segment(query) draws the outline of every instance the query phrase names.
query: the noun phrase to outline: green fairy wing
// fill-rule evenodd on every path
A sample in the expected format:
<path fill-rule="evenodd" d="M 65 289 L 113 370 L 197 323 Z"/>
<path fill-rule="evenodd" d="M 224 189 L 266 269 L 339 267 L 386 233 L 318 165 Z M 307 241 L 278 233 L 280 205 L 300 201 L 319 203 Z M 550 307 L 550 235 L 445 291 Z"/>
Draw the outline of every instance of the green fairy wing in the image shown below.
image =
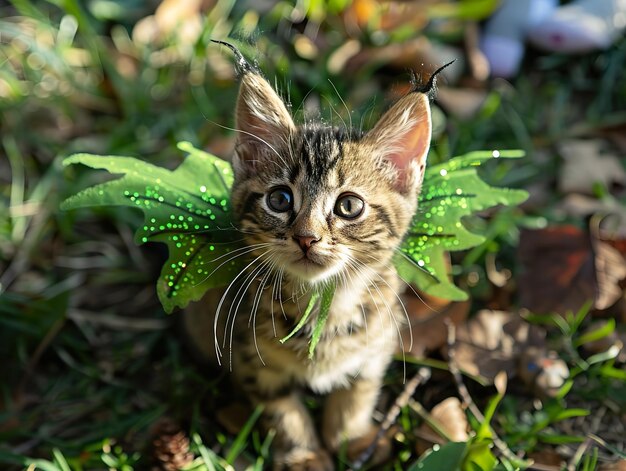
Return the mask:
<path fill-rule="evenodd" d="M 482 236 L 469 231 L 465 226 L 462 219 L 484 209 L 501 204 L 507 206 L 519 204 L 528 198 L 528 194 L 524 191 L 490 186 L 478 176 L 477 169 L 483 162 L 496 158 L 517 158 L 523 156 L 522 151 L 479 151 L 456 157 L 444 163 L 427 168 L 425 174 L 417 212 L 413 219 L 410 229 L 394 261 L 399 274 L 405 281 L 413 284 L 426 293 L 443 298 L 455 300 L 467 299 L 467 295 L 450 281 L 445 255 L 447 251 L 463 250 L 479 245 L 486 239 Z"/>
<path fill-rule="evenodd" d="M 240 235 L 233 226 L 229 196 L 233 180 L 233 173 L 230 164 L 216 157 L 192 147 L 190 143 L 182 142 L 177 147 L 188 154 L 182 164 L 173 171 L 158 167 L 131 157 L 103 156 L 77 154 L 64 159 L 64 165 L 81 164 L 97 169 L 103 169 L 113 174 L 122 174 L 121 178 L 88 188 L 62 202 L 61 209 L 72 209 L 93 206 L 126 206 L 141 209 L 144 215 L 144 225 L 135 232 L 136 243 L 163 242 L 169 247 L 169 257 L 162 269 L 157 286 L 157 293 L 165 310 L 170 313 L 177 307 L 183 308 L 191 301 L 200 299 L 207 289 L 228 284 L 240 270 L 242 257 L 235 256 L 245 251 Z"/>

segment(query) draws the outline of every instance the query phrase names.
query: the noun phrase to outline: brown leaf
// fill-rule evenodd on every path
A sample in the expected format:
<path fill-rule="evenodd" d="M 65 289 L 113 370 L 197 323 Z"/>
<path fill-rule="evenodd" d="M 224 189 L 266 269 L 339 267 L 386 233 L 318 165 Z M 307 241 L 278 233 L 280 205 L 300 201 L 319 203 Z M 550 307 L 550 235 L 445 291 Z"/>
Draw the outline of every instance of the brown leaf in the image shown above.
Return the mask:
<path fill-rule="evenodd" d="M 544 449 L 546 450 L 534 451 L 528 454 L 528 458 L 534 461 L 535 463 L 544 467 L 553 467 L 555 471 L 560 471 L 564 463 L 564 459 L 553 449 Z"/>
<path fill-rule="evenodd" d="M 505 371 L 501 371 L 495 376 L 494 380 L 494 384 L 499 395 L 504 396 L 506 392 L 508 381 L 508 377 Z"/>
<path fill-rule="evenodd" d="M 595 185 L 599 183 L 610 189 L 614 185 L 626 186 L 626 172 L 618 156 L 603 151 L 604 141 L 600 140 L 571 140 L 562 142 L 559 146 L 559 150 L 565 161 L 559 176 L 559 189 L 565 193 L 578 193 L 593 194 Z"/>
<path fill-rule="evenodd" d="M 457 328 L 455 349 L 458 366 L 464 371 L 493 381 L 502 370 L 510 377 L 516 374 L 519 355 L 526 349 L 532 347 L 543 348 L 545 343 L 545 332 L 541 327 L 532 325 L 528 323 L 518 316 L 507 312 L 500 311 L 482 310 L 468 322 Z"/>
<path fill-rule="evenodd" d="M 466 442 L 469 438 L 468 432 L 469 426 L 466 415 L 459 399 L 455 397 L 449 397 L 438 404 L 433 408 L 430 414 L 432 420 L 451 441 L 456 442 Z M 418 430 L 418 434 L 420 438 L 416 444 L 418 453 L 421 454 L 428 449 L 435 443 L 444 444 L 446 440 L 438 433 L 426 422 L 421 424 Z"/>
<path fill-rule="evenodd" d="M 626 261 L 618 251 L 606 243 L 600 241 L 596 241 L 595 245 L 595 256 L 597 291 L 595 301 L 595 308 L 600 310 L 609 308 L 619 299 L 623 296 L 623 289 L 619 286 L 620 281 L 626 278 Z"/>
<path fill-rule="evenodd" d="M 609 463 L 604 463 L 600 465 L 597 469 L 597 471 L 626 471 L 626 460 L 622 459 L 620 460 L 615 462 Z"/>
<path fill-rule="evenodd" d="M 561 314 L 578 311 L 587 301 L 593 300 L 595 309 L 604 309 L 615 303 L 623 294 L 618 282 L 626 276 L 626 262 L 616 250 L 573 226 L 562 226 L 538 230 L 522 230 L 518 255 L 525 270 L 519 278 L 520 296 L 522 305 L 532 311 L 540 313 L 556 312 Z"/>

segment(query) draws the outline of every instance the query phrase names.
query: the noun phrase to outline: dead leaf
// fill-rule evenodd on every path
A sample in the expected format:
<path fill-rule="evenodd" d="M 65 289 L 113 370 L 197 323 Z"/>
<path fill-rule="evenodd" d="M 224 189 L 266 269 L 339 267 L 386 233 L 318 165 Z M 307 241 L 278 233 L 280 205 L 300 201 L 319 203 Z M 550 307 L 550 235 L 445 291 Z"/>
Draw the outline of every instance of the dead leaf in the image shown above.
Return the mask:
<path fill-rule="evenodd" d="M 626 262 L 616 250 L 605 243 L 573 226 L 563 226 L 537 230 L 522 230 L 518 254 L 525 271 L 519 278 L 520 299 L 523 306 L 536 313 L 556 312 L 561 314 L 578 311 L 587 301 L 593 300 L 595 309 L 605 309 L 615 303 L 622 296 L 622 290 L 619 286 L 619 281 L 626 277 Z"/>
<path fill-rule="evenodd" d="M 595 302 L 595 307 L 600 310 L 607 309 L 623 296 L 623 289 L 619 286 L 620 281 L 626 278 L 626 261 L 618 251 L 606 243 L 599 241 L 595 241 L 595 257 L 597 290 Z"/>
<path fill-rule="evenodd" d="M 615 462 L 609 463 L 604 463 L 600 465 L 597 469 L 597 471 L 626 471 L 626 460 L 622 459 L 620 460 Z"/>
<path fill-rule="evenodd" d="M 529 452 L 528 459 L 534 460 L 533 462 L 544 467 L 553 467 L 555 471 L 561 471 L 564 460 L 554 449 L 550 448 L 544 450 Z"/>
<path fill-rule="evenodd" d="M 457 328 L 455 349 L 458 366 L 464 371 L 493 381 L 502 370 L 510 377 L 516 374 L 519 357 L 524 350 L 531 347 L 544 348 L 545 342 L 545 332 L 541 327 L 529 324 L 517 315 L 501 311 L 482 310 L 468 322 Z"/>
<path fill-rule="evenodd" d="M 432 420 L 441 431 L 453 442 L 464 442 L 468 440 L 469 436 L 468 432 L 469 428 L 467 417 L 459 399 L 455 397 L 450 397 L 437 404 L 431 411 L 430 416 Z M 418 439 L 416 445 L 417 450 L 420 455 L 434 444 L 443 444 L 447 440 L 434 430 L 428 422 L 424 422 L 418 429 Z"/>
<path fill-rule="evenodd" d="M 618 156 L 607 152 L 603 152 L 604 140 L 571 140 L 560 143 L 559 152 L 564 160 L 564 164 L 559 175 L 558 183 L 560 191 L 567 193 L 576 193 L 593 194 L 595 185 L 599 183 L 610 189 L 614 185 L 626 186 L 626 172 Z"/>
<path fill-rule="evenodd" d="M 508 377 L 505 371 L 502 371 L 498 373 L 494 379 L 494 387 L 495 385 L 497 391 L 501 396 L 505 395 L 508 383 Z"/>
<path fill-rule="evenodd" d="M 576 124 L 571 127 L 568 134 L 573 137 L 600 137 L 609 140 L 619 152 L 626 153 L 626 115 L 619 113 L 615 115 L 610 115 L 602 119 L 601 123 L 592 123 L 585 121 Z"/>

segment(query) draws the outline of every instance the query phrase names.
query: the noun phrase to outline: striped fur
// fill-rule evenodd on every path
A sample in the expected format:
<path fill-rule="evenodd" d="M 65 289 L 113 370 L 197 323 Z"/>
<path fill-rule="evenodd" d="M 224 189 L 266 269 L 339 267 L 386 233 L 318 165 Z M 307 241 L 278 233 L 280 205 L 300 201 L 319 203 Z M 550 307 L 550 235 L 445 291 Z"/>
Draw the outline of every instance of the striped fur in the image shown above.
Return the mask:
<path fill-rule="evenodd" d="M 398 296 L 401 286 L 392 264 L 392 256 L 402 240 L 415 211 L 430 138 L 430 111 L 426 93 L 412 92 L 393 106 L 367 134 L 318 124 L 296 126 L 281 99 L 261 76 L 250 70 L 243 77 L 237 108 L 237 126 L 240 132 L 233 161 L 235 172 L 232 200 L 240 231 L 249 245 L 250 266 L 226 292 L 212 292 L 187 312 L 186 318 L 189 334 L 206 353 L 232 368 L 234 378 L 253 403 L 264 405 L 265 426 L 276 428 L 274 469 L 333 470 L 330 455 L 346 440 L 350 441 L 368 433 L 382 378 L 400 339 L 399 331 L 405 316 Z M 316 313 L 299 333 L 284 344 L 279 342 L 300 320 L 314 285 L 331 281 L 338 285 L 325 328 L 312 360 L 307 357 L 309 337 L 316 320 Z M 321 439 L 298 394 L 300 387 L 328 395 L 321 425 Z M 339 197 L 346 194 L 355 195 L 364 202 L 363 214 L 353 219 L 341 218 L 334 210 Z M 274 188 L 286 188 L 293 196 L 293 208 L 284 212 L 273 211 L 267 197 Z M 306 251 L 299 240 L 304 234 L 318 240 Z"/>

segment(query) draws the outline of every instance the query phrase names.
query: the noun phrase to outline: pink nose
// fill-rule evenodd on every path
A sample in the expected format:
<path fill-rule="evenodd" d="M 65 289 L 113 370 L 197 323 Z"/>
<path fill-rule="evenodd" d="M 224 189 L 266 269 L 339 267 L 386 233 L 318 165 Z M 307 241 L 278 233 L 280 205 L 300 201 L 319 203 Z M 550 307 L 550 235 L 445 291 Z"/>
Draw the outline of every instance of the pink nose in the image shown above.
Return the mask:
<path fill-rule="evenodd" d="M 304 235 L 294 235 L 293 238 L 299 245 L 303 252 L 306 254 L 312 245 L 320 240 L 320 238 L 313 235 L 308 234 Z"/>

